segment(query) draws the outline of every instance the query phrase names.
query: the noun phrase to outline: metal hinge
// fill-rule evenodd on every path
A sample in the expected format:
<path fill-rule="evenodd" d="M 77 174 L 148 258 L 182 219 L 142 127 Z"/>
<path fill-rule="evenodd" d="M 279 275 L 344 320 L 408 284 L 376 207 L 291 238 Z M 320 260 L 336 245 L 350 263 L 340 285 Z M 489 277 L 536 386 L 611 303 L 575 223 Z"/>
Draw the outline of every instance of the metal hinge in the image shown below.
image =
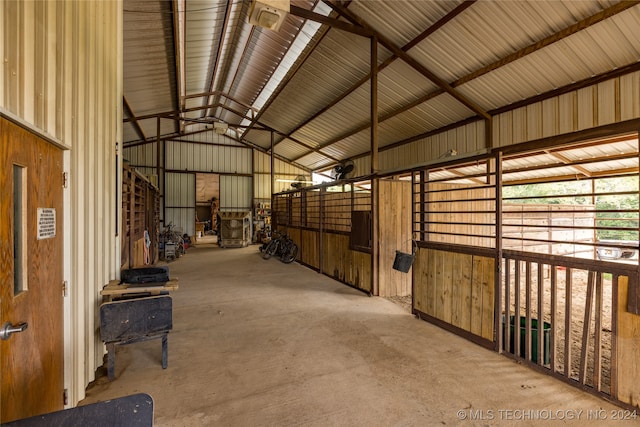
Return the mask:
<path fill-rule="evenodd" d="M 68 282 L 65 280 L 62 285 L 62 291 L 63 297 L 67 297 L 68 295 Z"/>
<path fill-rule="evenodd" d="M 68 176 L 69 176 L 68 172 L 63 172 L 62 175 L 62 185 L 64 189 L 68 188 Z"/>
<path fill-rule="evenodd" d="M 68 389 L 65 388 L 63 391 L 63 404 L 64 406 L 68 405 Z"/>

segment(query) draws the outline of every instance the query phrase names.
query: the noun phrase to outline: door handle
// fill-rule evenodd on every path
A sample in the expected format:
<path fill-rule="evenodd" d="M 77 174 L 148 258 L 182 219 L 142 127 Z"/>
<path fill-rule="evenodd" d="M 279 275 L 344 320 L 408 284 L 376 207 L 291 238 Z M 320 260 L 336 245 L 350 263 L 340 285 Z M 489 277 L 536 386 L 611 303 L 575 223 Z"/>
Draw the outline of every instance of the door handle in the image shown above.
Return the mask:
<path fill-rule="evenodd" d="M 11 322 L 6 322 L 0 329 L 0 340 L 6 340 L 10 338 L 12 334 L 22 332 L 28 328 L 28 323 L 25 322 L 14 325 L 11 324 Z"/>

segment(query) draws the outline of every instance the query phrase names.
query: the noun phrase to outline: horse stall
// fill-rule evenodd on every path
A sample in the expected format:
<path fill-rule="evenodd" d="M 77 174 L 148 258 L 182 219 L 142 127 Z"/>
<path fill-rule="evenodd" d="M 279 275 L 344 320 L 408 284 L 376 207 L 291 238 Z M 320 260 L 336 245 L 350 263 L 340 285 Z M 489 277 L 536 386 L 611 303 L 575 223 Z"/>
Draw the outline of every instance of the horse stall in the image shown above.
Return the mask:
<path fill-rule="evenodd" d="M 554 170 L 545 171 L 547 153 L 531 154 L 531 159 L 521 155 L 503 158 L 499 153 L 426 167 L 412 172 L 413 227 L 418 247 L 413 268 L 413 313 L 423 319 L 580 388 L 630 407 L 640 406 L 640 373 L 636 361 L 640 346 L 640 312 L 639 269 L 637 257 L 606 259 L 601 256 L 603 243 L 637 253 L 639 221 L 637 152 L 625 154 L 635 165 L 635 173 L 630 167 L 622 176 L 613 171 L 607 174 L 601 165 L 598 175 L 556 179 Z M 572 153 L 569 147 L 563 159 L 576 158 L 575 170 L 588 170 L 590 159 L 583 153 Z M 531 169 L 536 176 L 529 181 L 524 174 Z M 616 206 L 615 200 L 626 197 L 623 202 Z M 561 167 L 573 166 L 566 160 Z M 622 182 L 605 180 L 632 179 Z"/>
<path fill-rule="evenodd" d="M 369 294 L 384 296 L 410 296 L 411 275 L 392 269 L 396 250 L 412 252 L 411 213 L 411 185 L 408 180 L 376 179 L 344 180 L 275 194 L 273 201 L 273 215 L 274 229 L 287 233 L 300 247 L 298 259 L 300 263 L 337 280 Z"/>

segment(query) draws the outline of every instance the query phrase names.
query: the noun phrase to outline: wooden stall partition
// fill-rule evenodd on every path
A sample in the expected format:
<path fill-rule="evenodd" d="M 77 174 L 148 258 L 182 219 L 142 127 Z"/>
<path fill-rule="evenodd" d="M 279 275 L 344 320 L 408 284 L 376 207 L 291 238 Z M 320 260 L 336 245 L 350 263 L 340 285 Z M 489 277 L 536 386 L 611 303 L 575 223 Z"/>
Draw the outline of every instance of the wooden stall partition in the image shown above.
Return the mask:
<path fill-rule="evenodd" d="M 371 292 L 372 288 L 371 254 L 363 252 L 351 250 L 349 247 L 349 235 L 325 232 L 322 236 L 323 242 L 323 273 L 337 280 L 366 292 Z"/>
<path fill-rule="evenodd" d="M 300 259 L 302 263 L 314 269 L 319 270 L 320 268 L 319 236 L 319 232 L 314 230 L 309 230 L 303 229 L 301 232 L 300 246 L 301 252 L 301 257 Z"/>
<path fill-rule="evenodd" d="M 640 406 L 640 365 L 637 360 L 640 353 L 640 316 L 632 313 L 628 312 L 629 286 L 629 279 L 625 276 L 619 276 L 618 284 L 617 313 L 617 329 L 616 333 L 617 345 L 616 351 L 617 355 L 615 359 L 617 375 L 612 379 L 617 380 L 617 390 L 612 390 L 616 398 L 622 402 L 635 406 Z"/>
<path fill-rule="evenodd" d="M 388 180 L 379 180 L 377 199 L 378 213 L 379 218 L 378 225 L 379 256 L 378 271 L 379 297 L 411 295 L 411 271 L 404 273 L 393 269 L 394 262 L 397 250 L 406 253 L 411 253 L 414 249 L 412 241 L 412 223 L 411 219 L 412 209 L 411 202 L 412 198 L 410 181 Z"/>
<path fill-rule="evenodd" d="M 301 253 L 303 250 L 301 236 L 301 232 L 300 228 L 292 227 L 290 227 L 286 230 L 288 230 L 289 237 L 297 244 L 299 249 L 297 257 L 296 256 L 296 261 L 299 261 L 301 258 Z"/>
<path fill-rule="evenodd" d="M 495 273 L 495 258 L 474 254 L 433 249 L 423 247 L 418 249 L 414 264 L 413 309 L 415 313 L 428 320 L 456 333 L 466 336 L 473 341 L 492 348 L 494 339 Z"/>

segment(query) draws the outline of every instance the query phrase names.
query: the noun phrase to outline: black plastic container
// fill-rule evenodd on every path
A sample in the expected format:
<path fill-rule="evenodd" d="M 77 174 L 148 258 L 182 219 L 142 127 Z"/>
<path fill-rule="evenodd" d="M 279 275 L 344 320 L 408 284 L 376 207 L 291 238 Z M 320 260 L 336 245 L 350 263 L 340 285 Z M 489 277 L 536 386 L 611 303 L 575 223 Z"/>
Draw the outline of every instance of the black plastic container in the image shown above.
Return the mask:
<path fill-rule="evenodd" d="M 169 271 L 168 266 L 160 266 L 158 267 L 148 267 L 128 269 L 122 270 L 121 275 L 121 280 L 123 283 L 136 284 L 160 282 L 165 282 L 169 281 Z"/>

